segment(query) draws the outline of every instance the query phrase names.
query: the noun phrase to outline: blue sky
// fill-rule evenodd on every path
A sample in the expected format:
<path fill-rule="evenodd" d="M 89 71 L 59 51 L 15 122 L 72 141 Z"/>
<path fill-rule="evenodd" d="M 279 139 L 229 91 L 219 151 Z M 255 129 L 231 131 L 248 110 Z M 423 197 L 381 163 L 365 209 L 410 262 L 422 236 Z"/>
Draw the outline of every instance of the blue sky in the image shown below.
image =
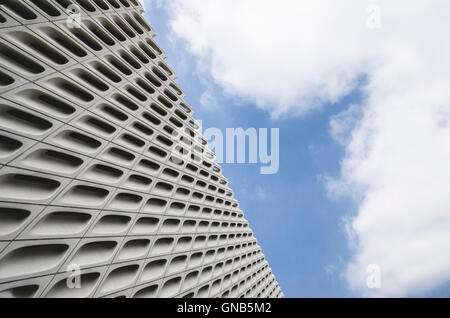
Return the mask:
<path fill-rule="evenodd" d="M 344 282 L 335 275 L 326 274 L 327 265 L 339 267 L 348 254 L 346 240 L 340 218 L 353 207 L 349 202 L 329 201 L 326 189 L 318 176 L 325 173 L 331 175 L 339 173 L 339 159 L 343 154 L 343 150 L 329 134 L 329 118 L 353 101 L 359 99 L 359 94 L 354 93 L 340 103 L 321 111 L 316 111 L 305 118 L 300 118 L 273 120 L 268 113 L 255 107 L 250 103 L 244 103 L 222 93 L 220 88 L 214 87 L 218 106 L 212 110 L 201 106 L 200 99 L 206 88 L 201 82 L 196 70 L 195 58 L 184 49 L 182 43 L 171 41 L 165 9 L 155 8 L 147 12 L 148 19 L 158 34 L 156 41 L 166 52 L 168 64 L 174 69 L 177 75 L 177 82 L 187 94 L 186 100 L 194 109 L 196 119 L 201 119 L 205 128 L 216 127 L 223 129 L 230 127 L 280 128 L 280 171 L 273 175 L 260 175 L 260 164 L 222 164 L 223 170 L 254 232 L 285 295 L 292 297 L 310 297 L 317 296 L 332 297 L 349 295 Z"/>
<path fill-rule="evenodd" d="M 348 147 L 336 141 L 331 132 L 330 121 L 346 111 L 352 105 L 357 108 L 366 103 L 367 91 L 363 89 L 367 83 L 361 80 L 366 74 L 358 74 L 357 84 L 342 91 L 338 98 L 326 98 L 320 101 L 320 106 L 296 116 L 283 115 L 279 117 L 271 116 L 271 106 L 261 106 L 257 101 L 231 94 L 208 72 L 198 68 L 199 58 L 189 50 L 186 42 L 173 34 L 167 10 L 153 3 L 147 6 L 146 16 L 157 33 L 156 41 L 165 51 L 168 57 L 167 62 L 177 74 L 177 83 L 187 94 L 186 100 L 194 109 L 196 119 L 202 119 L 204 127 L 217 127 L 223 129 L 230 127 L 280 128 L 280 169 L 276 175 L 260 175 L 260 164 L 220 164 L 254 232 L 285 295 L 289 297 L 346 297 L 363 295 L 357 290 L 349 288 L 349 279 L 345 277 L 345 272 L 353 254 L 345 228 L 344 218 L 358 214 L 360 206 L 348 196 L 337 197 L 330 194 L 322 176 L 340 179 L 343 172 L 343 163 Z M 418 289 L 413 295 L 436 297 L 450 295 L 449 284 L 436 284 L 433 288 Z M 206 90 L 212 97 L 208 106 L 201 104 Z"/>

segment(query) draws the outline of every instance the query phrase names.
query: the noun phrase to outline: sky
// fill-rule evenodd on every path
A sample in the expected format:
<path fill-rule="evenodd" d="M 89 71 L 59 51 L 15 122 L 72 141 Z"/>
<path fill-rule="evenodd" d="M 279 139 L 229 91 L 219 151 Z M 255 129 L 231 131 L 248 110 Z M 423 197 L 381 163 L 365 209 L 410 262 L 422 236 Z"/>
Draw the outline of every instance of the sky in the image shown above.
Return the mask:
<path fill-rule="evenodd" d="M 186 100 L 194 109 L 196 119 L 201 119 L 204 127 L 231 128 L 280 128 L 280 169 L 275 175 L 261 175 L 259 164 L 220 164 L 285 295 L 291 297 L 450 297 L 450 81 L 450 40 L 448 36 L 450 4 L 447 0 L 416 0 L 412 1 L 314 0 L 207 0 L 145 0 L 146 17 L 158 35 L 155 40 L 166 51 L 167 62 L 177 75 L 177 83 L 187 95 Z M 374 276 L 380 288 L 369 288 L 368 279 Z"/>

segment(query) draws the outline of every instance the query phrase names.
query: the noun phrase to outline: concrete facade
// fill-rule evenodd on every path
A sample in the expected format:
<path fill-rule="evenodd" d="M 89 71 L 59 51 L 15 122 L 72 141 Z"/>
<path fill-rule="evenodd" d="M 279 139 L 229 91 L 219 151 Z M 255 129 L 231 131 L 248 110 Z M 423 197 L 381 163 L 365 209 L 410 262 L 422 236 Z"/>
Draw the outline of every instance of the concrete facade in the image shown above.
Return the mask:
<path fill-rule="evenodd" d="M 233 194 L 200 133 L 191 107 L 184 102 L 184 93 L 174 81 L 175 75 L 165 61 L 165 54 L 154 40 L 155 32 L 142 17 L 143 9 L 137 0 L 6 0 L 0 7 L 0 297 L 283 297 L 282 293 Z M 183 137 L 181 141 L 173 139 L 174 131 Z"/>

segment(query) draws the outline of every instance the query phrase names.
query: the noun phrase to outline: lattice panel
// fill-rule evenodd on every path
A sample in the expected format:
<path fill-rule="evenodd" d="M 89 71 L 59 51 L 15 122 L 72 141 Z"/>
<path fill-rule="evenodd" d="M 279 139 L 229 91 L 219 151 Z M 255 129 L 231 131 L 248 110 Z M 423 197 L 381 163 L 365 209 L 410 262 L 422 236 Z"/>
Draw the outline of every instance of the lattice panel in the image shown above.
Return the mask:
<path fill-rule="evenodd" d="M 184 100 L 184 93 L 175 82 L 175 74 L 165 62 L 165 54 L 154 40 L 155 33 L 142 16 L 143 7 L 136 0 L 0 0 L 0 297 L 283 297 L 282 293 L 235 199 L 193 117 L 193 110 Z M 72 286 L 74 264 L 79 270 L 79 289 Z M 73 19 L 72 8 L 80 8 L 79 20 Z M 174 131 L 182 138 L 173 139 Z"/>

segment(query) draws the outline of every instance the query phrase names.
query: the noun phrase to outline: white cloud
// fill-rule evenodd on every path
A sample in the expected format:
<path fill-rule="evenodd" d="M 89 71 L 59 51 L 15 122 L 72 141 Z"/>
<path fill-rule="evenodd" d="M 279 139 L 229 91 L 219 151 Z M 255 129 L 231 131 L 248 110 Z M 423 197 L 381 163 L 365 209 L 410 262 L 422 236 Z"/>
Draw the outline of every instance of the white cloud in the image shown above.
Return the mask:
<path fill-rule="evenodd" d="M 187 43 L 189 49 L 197 58 L 200 65 L 226 93 L 250 100 L 276 117 L 290 113 L 304 114 L 311 110 L 337 101 L 359 85 L 358 79 L 365 77 L 365 101 L 331 120 L 331 132 L 346 148 L 347 154 L 342 163 L 342 177 L 330 183 L 334 191 L 345 192 L 358 200 L 358 212 L 348 225 L 350 242 L 355 246 L 354 256 L 347 268 L 347 281 L 354 290 L 364 295 L 387 296 L 401 296 L 421 293 L 450 281 L 450 74 L 450 41 L 448 36 L 450 4 L 447 0 L 377 1 L 381 9 L 381 29 L 367 28 L 369 2 L 358 0 L 304 0 L 245 0 L 237 1 L 215 0 L 175 0 L 166 4 L 173 32 Z M 381 268 L 382 287 L 379 291 L 366 288 L 366 266 L 377 263 Z"/>
<path fill-rule="evenodd" d="M 359 74 L 365 69 L 366 57 L 371 48 L 359 45 L 357 40 L 364 35 L 371 36 L 365 25 L 365 12 L 366 6 L 358 1 L 349 2 L 337 10 L 324 10 L 325 6 L 315 1 L 300 2 L 295 0 L 276 1 L 250 0 L 235 2 L 216 0 L 205 1 L 201 0 L 180 1 L 176 0 L 167 4 L 171 19 L 171 25 L 175 34 L 186 40 L 192 53 L 199 57 L 199 66 L 210 71 L 213 79 L 229 93 L 252 100 L 275 116 L 283 114 L 290 110 L 303 113 L 328 101 L 336 101 L 352 89 Z M 350 12 L 354 15 L 351 21 L 342 14 L 346 7 L 351 8 Z M 335 9 L 336 4 L 330 0 L 325 2 Z M 334 37 L 329 35 L 334 31 L 343 36 Z M 352 53 L 364 58 L 353 59 Z"/>
<path fill-rule="evenodd" d="M 364 285 L 365 271 L 364 265 L 379 264 L 381 268 L 383 289 L 375 293 L 392 296 L 418 293 L 449 281 L 450 277 L 450 187 L 450 128 L 447 123 L 450 117 L 443 109 L 450 110 L 450 95 L 447 89 L 441 88 L 439 83 L 449 82 L 448 74 L 441 74 L 436 67 L 433 75 L 414 81 L 408 81 L 408 74 L 425 74 L 414 70 L 415 65 L 408 65 L 406 72 L 404 61 L 399 57 L 373 78 L 370 97 L 365 107 L 364 117 L 352 133 L 352 137 L 347 147 L 347 156 L 343 163 L 341 186 L 346 189 L 353 188 L 358 189 L 362 196 L 357 217 L 351 223 L 351 229 L 358 240 L 357 252 L 348 269 L 348 280 L 354 288 L 367 292 Z M 409 82 L 405 89 L 395 89 L 399 84 Z M 386 93 L 386 88 L 393 91 Z"/>

